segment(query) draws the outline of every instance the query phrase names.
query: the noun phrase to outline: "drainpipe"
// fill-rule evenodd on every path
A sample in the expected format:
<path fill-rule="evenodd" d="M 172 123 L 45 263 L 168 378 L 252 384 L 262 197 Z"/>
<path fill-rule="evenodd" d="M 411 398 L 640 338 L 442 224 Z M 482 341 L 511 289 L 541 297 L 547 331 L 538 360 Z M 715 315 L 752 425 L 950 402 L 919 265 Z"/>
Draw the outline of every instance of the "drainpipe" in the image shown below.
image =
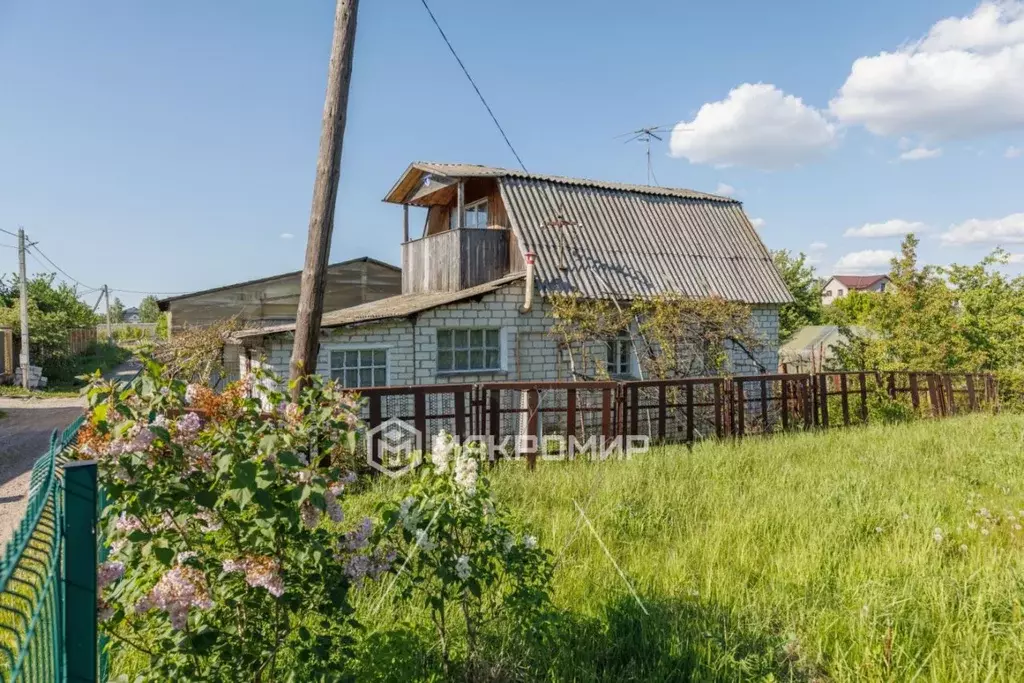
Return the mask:
<path fill-rule="evenodd" d="M 534 265 L 536 254 L 530 250 L 525 253 L 526 272 L 525 277 L 525 294 L 524 303 L 520 308 L 520 313 L 527 314 L 531 312 L 533 305 L 534 283 Z"/>

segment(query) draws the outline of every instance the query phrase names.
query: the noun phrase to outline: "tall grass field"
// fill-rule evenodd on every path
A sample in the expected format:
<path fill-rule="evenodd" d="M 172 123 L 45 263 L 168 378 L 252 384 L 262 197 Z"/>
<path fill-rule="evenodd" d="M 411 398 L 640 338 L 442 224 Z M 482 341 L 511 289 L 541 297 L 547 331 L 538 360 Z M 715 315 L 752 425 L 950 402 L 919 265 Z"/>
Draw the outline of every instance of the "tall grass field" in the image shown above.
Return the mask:
<path fill-rule="evenodd" d="M 488 471 L 499 502 L 509 507 L 557 558 L 552 597 L 558 610 L 555 643 L 526 657 L 502 651 L 499 638 L 493 655 L 495 680 L 598 681 L 1007 681 L 1024 679 L 1024 458 L 1024 416 L 980 416 L 861 428 L 659 449 L 621 462 L 540 462 L 534 473 L 513 462 Z M 425 614 L 381 597 L 384 586 L 372 586 L 359 601 L 358 616 L 367 629 L 364 680 L 430 679 L 432 628 Z M 401 483 L 381 480 L 353 503 L 367 511 L 380 500 L 400 495 Z"/>

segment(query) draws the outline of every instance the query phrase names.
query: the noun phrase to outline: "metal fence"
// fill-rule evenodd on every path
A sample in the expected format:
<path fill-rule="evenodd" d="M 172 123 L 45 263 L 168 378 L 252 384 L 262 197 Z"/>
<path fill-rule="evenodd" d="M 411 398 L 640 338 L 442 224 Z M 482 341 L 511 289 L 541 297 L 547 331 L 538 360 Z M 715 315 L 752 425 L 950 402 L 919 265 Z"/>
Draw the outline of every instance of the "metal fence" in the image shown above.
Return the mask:
<path fill-rule="evenodd" d="M 885 419 L 887 413 L 939 418 L 996 407 L 998 396 L 995 378 L 990 374 L 911 372 L 833 372 L 810 374 L 770 374 L 724 377 L 696 377 L 665 380 L 584 382 L 511 382 L 424 385 L 362 389 L 365 402 L 363 417 L 371 436 L 366 445 L 372 454 L 380 454 L 378 426 L 395 418 L 411 426 L 425 439 L 443 429 L 460 437 L 489 437 L 496 441 L 512 437 L 533 437 L 534 444 L 520 451 L 532 468 L 543 436 L 557 436 L 568 442 L 570 459 L 573 440 L 582 441 L 595 436 L 604 444 L 618 437 L 647 437 L 654 443 L 689 443 L 708 438 L 739 437 L 868 423 L 872 412 Z M 430 444 L 420 441 L 420 449 L 427 450 Z"/>
<path fill-rule="evenodd" d="M 97 680 L 95 577 L 96 536 L 95 468 L 66 466 L 61 456 L 74 439 L 84 418 L 80 418 L 61 433 L 53 432 L 48 450 L 35 464 L 31 473 L 26 512 L 5 549 L 0 567 L 0 681 L 76 682 Z M 91 490 L 81 491 L 82 473 L 92 478 Z M 91 550 L 91 554 L 81 555 L 82 549 Z M 74 507 L 85 502 L 86 509 Z"/>

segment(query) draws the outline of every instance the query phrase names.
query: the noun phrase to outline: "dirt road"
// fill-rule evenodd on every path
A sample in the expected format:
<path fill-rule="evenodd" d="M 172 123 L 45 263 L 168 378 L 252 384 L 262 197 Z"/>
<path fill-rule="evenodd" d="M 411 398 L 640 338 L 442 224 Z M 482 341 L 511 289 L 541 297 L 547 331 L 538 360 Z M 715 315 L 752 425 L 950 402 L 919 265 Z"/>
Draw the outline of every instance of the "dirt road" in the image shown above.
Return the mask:
<path fill-rule="evenodd" d="M 36 460 L 47 451 L 52 430 L 62 430 L 82 413 L 84 404 L 80 399 L 70 398 L 28 399 L 0 398 L 0 409 L 5 415 L 0 418 L 0 548 L 4 545 L 20 520 L 25 508 L 31 469 Z"/>

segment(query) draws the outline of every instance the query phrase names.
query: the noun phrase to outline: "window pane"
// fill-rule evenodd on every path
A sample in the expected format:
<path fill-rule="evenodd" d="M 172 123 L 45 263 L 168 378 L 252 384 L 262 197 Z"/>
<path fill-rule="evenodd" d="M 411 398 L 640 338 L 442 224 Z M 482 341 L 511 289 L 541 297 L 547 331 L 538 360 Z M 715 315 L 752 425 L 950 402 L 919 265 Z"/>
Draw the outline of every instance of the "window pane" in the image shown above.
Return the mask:
<path fill-rule="evenodd" d="M 373 353 L 369 350 L 365 350 L 360 353 L 360 367 L 368 367 L 372 365 L 373 359 Z"/>
<path fill-rule="evenodd" d="M 450 330 L 439 330 L 437 333 L 437 342 L 439 348 L 451 348 L 452 344 L 452 334 Z"/>
<path fill-rule="evenodd" d="M 465 370 L 469 369 L 468 351 L 463 350 L 461 351 L 454 351 L 453 370 Z"/>
<path fill-rule="evenodd" d="M 438 370 L 443 371 L 448 371 L 452 369 L 452 351 L 439 351 L 438 356 Z"/>
<path fill-rule="evenodd" d="M 382 367 L 374 368 L 373 386 L 385 386 L 387 383 L 386 372 L 386 368 Z"/>
<path fill-rule="evenodd" d="M 383 349 L 373 350 L 373 364 L 376 366 L 386 366 L 386 351 Z"/>
<path fill-rule="evenodd" d="M 345 351 L 345 359 L 344 363 L 345 367 L 354 367 L 358 366 L 358 359 L 359 351 Z"/>
<path fill-rule="evenodd" d="M 330 354 L 330 366 L 332 370 L 337 369 L 343 367 L 344 355 L 343 353 L 335 351 L 331 351 Z"/>
<path fill-rule="evenodd" d="M 486 352 L 486 367 L 490 369 L 498 369 L 500 366 L 499 358 L 499 354 L 498 350 L 494 349 L 488 349 Z"/>
<path fill-rule="evenodd" d="M 484 352 L 480 349 L 474 349 L 470 351 L 470 367 L 473 369 L 482 369 L 484 366 Z"/>
<path fill-rule="evenodd" d="M 483 330 L 472 330 L 470 333 L 470 345 L 475 348 L 483 347 L 483 340 L 484 334 Z"/>
<path fill-rule="evenodd" d="M 486 331 L 486 346 L 494 348 L 498 348 L 500 344 L 499 334 L 499 330 L 492 329 Z"/>
<path fill-rule="evenodd" d="M 371 368 L 361 368 L 359 371 L 359 386 L 372 386 L 373 380 L 373 372 Z"/>
<path fill-rule="evenodd" d="M 453 332 L 454 336 L 454 342 L 455 348 L 460 348 L 464 349 L 468 347 L 468 330 L 457 330 Z"/>
<path fill-rule="evenodd" d="M 347 369 L 344 374 L 344 386 L 347 388 L 353 388 L 358 387 L 358 370 L 354 369 Z"/>
<path fill-rule="evenodd" d="M 337 380 L 342 379 L 343 375 L 343 371 L 336 369 L 332 369 L 330 372 L 330 376 L 332 380 Z"/>

